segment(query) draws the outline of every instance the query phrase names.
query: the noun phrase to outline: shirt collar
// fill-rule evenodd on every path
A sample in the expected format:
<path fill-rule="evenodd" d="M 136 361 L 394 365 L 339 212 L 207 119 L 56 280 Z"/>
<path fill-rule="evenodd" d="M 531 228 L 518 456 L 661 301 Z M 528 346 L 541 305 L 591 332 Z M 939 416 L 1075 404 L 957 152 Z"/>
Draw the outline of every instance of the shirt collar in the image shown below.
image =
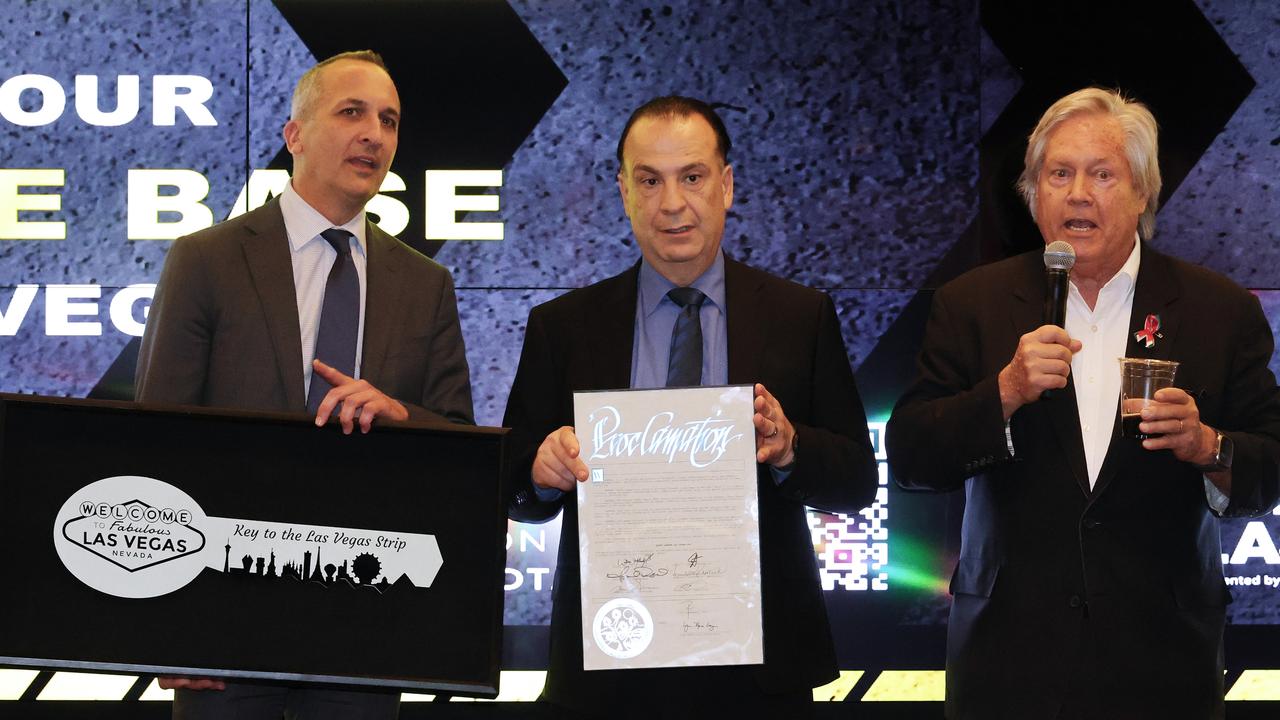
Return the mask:
<path fill-rule="evenodd" d="M 1141 240 L 1135 233 L 1135 244 L 1122 268 L 1102 287 L 1104 292 L 1114 285 L 1117 291 L 1122 291 L 1126 295 L 1132 292 L 1135 286 L 1140 263 L 1140 254 Z"/>
<path fill-rule="evenodd" d="M 307 244 L 316 240 L 322 232 L 335 226 L 297 194 L 290 181 L 280 196 L 280 205 L 288 238 L 293 252 L 298 252 Z M 356 246 L 358 253 L 365 254 L 366 213 L 362 210 L 348 222 L 338 227 L 352 233 L 357 241 Z"/>
<path fill-rule="evenodd" d="M 1135 232 L 1135 243 L 1126 261 L 1115 275 L 1105 283 L 1099 292 L 1099 297 L 1105 294 L 1109 296 L 1113 293 L 1119 292 L 1126 297 L 1132 293 L 1136 285 L 1136 280 L 1140 265 L 1140 253 L 1141 241 L 1139 236 Z M 1074 282 L 1070 282 L 1070 293 L 1075 296 L 1080 296 L 1079 291 Z"/>
<path fill-rule="evenodd" d="M 652 315 L 663 301 L 671 302 L 666 293 L 677 286 L 662 275 L 642 258 L 639 274 L 639 296 L 638 301 L 645 317 Z M 724 257 L 722 252 L 717 252 L 711 266 L 690 285 L 706 295 L 711 304 L 723 310 L 725 305 L 724 268 Z"/>

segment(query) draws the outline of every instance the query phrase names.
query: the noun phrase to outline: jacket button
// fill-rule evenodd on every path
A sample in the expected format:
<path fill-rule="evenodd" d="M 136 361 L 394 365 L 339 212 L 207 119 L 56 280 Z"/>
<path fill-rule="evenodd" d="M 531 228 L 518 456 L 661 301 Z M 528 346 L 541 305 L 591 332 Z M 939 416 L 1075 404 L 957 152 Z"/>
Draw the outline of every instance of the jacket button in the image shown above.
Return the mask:
<path fill-rule="evenodd" d="M 1095 529 L 1101 526 L 1102 522 L 1098 520 L 1092 518 L 1088 518 L 1084 520 L 1083 524 L 1086 529 Z"/>
<path fill-rule="evenodd" d="M 1072 608 L 1079 608 L 1083 603 L 1082 599 L 1077 595 L 1072 595 L 1069 600 L 1069 606 Z"/>

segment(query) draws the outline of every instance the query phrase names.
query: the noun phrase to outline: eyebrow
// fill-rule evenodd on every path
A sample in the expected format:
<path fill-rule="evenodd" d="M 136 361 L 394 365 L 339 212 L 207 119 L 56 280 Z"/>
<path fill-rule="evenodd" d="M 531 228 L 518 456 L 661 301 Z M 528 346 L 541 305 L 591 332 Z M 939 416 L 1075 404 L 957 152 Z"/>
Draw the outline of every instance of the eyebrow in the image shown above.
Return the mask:
<path fill-rule="evenodd" d="M 1044 163 L 1046 165 L 1058 164 L 1063 165 L 1075 165 L 1074 158 L 1063 159 L 1063 156 L 1046 156 Z M 1083 164 L 1087 167 L 1105 163 L 1117 162 L 1118 158 L 1110 158 L 1102 156 L 1097 156 L 1086 159 Z"/>
<path fill-rule="evenodd" d="M 680 168 L 678 172 L 683 173 L 691 170 L 710 167 L 706 163 L 702 161 L 688 164 Z M 652 167 L 644 164 L 640 164 L 633 167 L 633 172 L 646 172 L 657 175 L 661 175 L 663 173 Z"/>

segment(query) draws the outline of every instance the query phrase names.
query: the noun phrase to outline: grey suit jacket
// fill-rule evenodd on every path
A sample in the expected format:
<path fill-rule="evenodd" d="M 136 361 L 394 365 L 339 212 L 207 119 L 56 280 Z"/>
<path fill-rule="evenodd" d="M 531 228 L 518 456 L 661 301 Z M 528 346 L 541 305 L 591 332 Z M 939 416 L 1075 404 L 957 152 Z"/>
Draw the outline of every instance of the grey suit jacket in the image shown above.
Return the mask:
<path fill-rule="evenodd" d="M 137 365 L 135 398 L 140 401 L 260 410 L 305 412 L 306 399 L 298 312 L 287 236 L 278 200 L 272 200 L 259 209 L 178 240 L 169 251 L 148 318 Z M 411 419 L 474 423 L 468 371 L 452 280 L 447 270 L 369 223 L 367 234 L 366 303 L 361 377 L 407 406 Z"/>

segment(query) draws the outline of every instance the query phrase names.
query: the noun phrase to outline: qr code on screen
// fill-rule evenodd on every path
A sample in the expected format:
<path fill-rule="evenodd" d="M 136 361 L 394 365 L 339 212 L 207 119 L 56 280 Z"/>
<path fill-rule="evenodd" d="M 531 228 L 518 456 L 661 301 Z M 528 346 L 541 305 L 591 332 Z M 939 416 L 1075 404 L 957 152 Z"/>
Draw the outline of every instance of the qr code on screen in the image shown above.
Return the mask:
<path fill-rule="evenodd" d="M 884 423 L 869 423 L 869 433 L 877 460 L 878 484 L 875 503 L 853 515 L 836 514 L 809 510 L 808 517 L 812 540 L 817 555 L 822 586 L 824 590 L 881 591 L 888 589 L 888 483 L 887 460 L 884 444 Z"/>

